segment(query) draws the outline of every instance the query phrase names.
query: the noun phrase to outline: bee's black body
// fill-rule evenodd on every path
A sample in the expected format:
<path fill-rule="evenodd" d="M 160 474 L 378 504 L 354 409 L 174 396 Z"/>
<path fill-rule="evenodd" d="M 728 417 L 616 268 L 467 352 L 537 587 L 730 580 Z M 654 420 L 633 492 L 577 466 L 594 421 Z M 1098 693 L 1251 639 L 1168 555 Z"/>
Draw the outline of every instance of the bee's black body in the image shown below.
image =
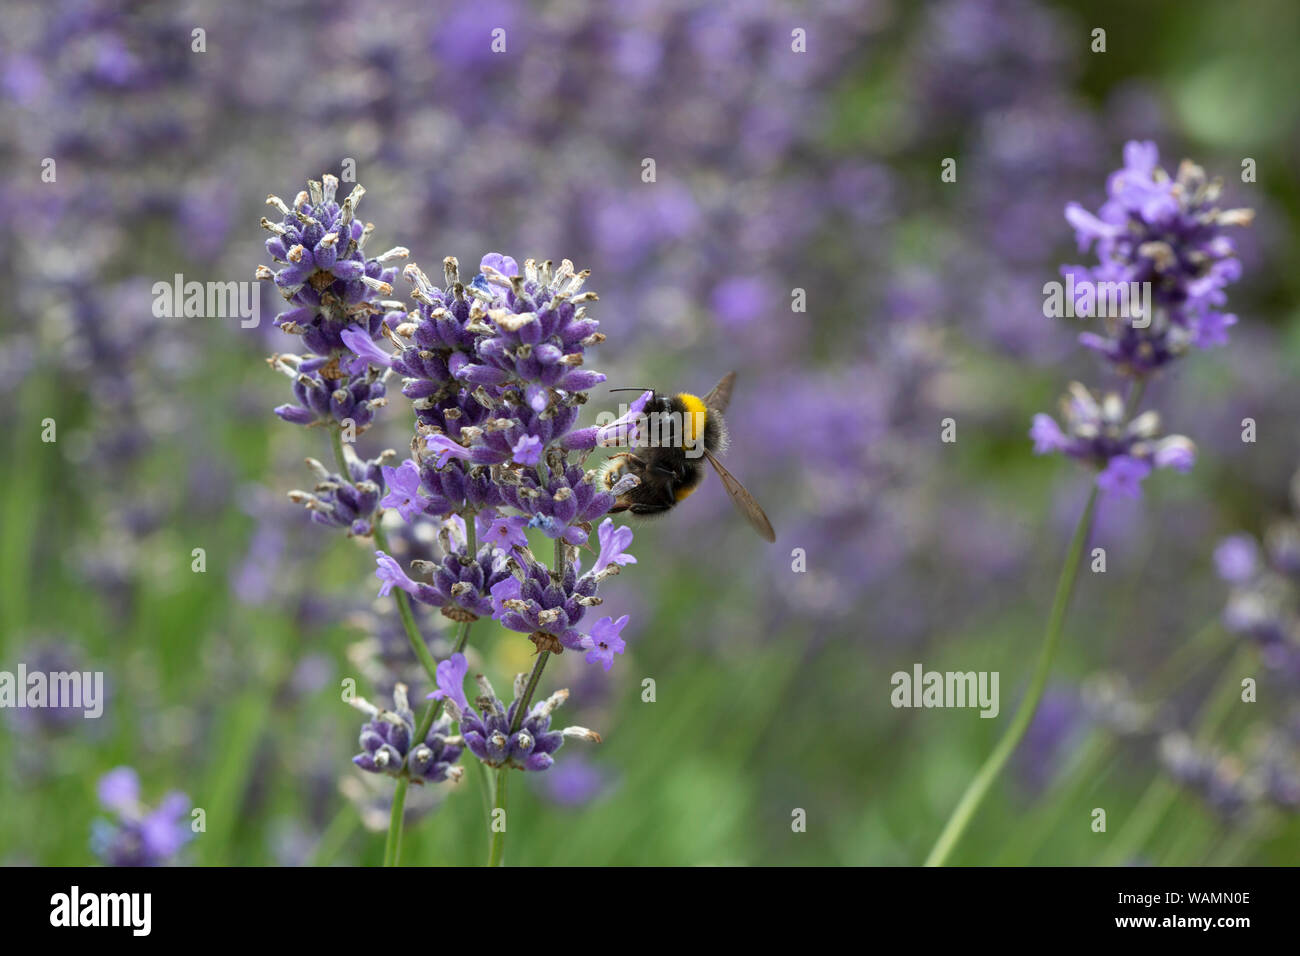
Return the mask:
<path fill-rule="evenodd" d="M 726 444 L 726 428 L 720 411 L 706 406 L 703 400 L 687 393 L 668 396 L 653 393 L 643 409 L 649 424 L 649 434 L 625 453 L 613 456 L 606 465 L 606 480 L 611 487 L 625 471 L 634 475 L 641 481 L 636 487 L 620 497 L 613 511 L 626 511 L 643 517 L 666 513 L 691 494 L 704 478 L 705 452 L 720 453 Z"/>
<path fill-rule="evenodd" d="M 602 471 L 607 488 L 613 488 L 626 473 L 636 477 L 640 482 L 618 497 L 612 511 L 644 516 L 663 515 L 685 499 L 703 482 L 705 460 L 713 467 L 733 503 L 759 535 L 771 543 L 776 535 L 763 509 L 738 480 L 717 460 L 729 441 L 723 414 L 729 405 L 737 374 L 730 372 L 702 399 L 688 392 L 667 396 L 651 391 L 641 412 L 646 416 L 646 434 L 640 434 L 627 451 L 608 458 Z"/>

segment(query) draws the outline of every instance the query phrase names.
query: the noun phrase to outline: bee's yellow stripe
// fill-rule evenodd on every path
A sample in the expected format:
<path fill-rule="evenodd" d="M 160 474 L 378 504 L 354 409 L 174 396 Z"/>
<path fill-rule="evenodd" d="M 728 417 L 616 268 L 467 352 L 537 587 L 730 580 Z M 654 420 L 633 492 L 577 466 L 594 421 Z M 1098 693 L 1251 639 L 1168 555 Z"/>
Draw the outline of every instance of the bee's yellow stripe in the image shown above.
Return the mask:
<path fill-rule="evenodd" d="M 689 393 L 678 393 L 675 397 L 683 404 L 685 411 L 684 415 L 683 430 L 686 441 L 693 443 L 702 439 L 705 422 L 707 415 L 707 409 L 703 401 L 698 397 Z"/>

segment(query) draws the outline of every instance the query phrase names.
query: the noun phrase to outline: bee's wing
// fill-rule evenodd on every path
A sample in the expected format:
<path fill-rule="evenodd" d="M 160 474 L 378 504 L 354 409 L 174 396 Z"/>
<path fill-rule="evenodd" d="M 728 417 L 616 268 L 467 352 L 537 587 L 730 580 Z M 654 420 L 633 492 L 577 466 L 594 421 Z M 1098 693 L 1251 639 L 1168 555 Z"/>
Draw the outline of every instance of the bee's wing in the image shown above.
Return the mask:
<path fill-rule="evenodd" d="M 706 407 L 720 413 L 725 412 L 730 402 L 737 373 L 733 371 L 725 375 L 711 391 L 705 396 L 703 400 Z"/>
<path fill-rule="evenodd" d="M 768 518 L 761 507 L 748 491 L 719 461 L 712 453 L 705 449 L 705 455 L 716 471 L 734 505 L 746 518 L 754 529 L 768 542 L 775 542 L 775 533 Z"/>

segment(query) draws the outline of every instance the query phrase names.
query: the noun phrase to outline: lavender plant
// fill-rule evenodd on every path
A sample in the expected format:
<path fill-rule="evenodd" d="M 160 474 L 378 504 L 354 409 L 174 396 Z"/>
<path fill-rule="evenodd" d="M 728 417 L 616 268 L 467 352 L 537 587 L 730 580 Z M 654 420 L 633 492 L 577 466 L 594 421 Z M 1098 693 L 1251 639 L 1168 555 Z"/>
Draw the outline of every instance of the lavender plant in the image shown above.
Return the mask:
<path fill-rule="evenodd" d="M 1155 714 L 1116 730 L 1122 734 L 1144 733 L 1154 738 L 1156 759 L 1163 773 L 1149 784 L 1103 861 L 1117 864 L 1132 860 L 1149 839 L 1181 791 L 1193 793 L 1222 820 L 1238 830 L 1238 838 L 1270 823 L 1279 811 L 1288 815 L 1300 808 L 1300 713 L 1284 691 L 1282 708 L 1255 722 L 1241 742 L 1233 744 L 1220 739 L 1233 705 L 1243 692 L 1238 679 L 1250 659 L 1262 662 L 1267 672 L 1289 690 L 1300 671 L 1300 646 L 1295 639 L 1300 603 L 1295 581 L 1299 560 L 1300 525 L 1292 516 L 1271 522 L 1261 543 L 1248 534 L 1235 534 L 1221 541 L 1213 556 L 1220 577 L 1231 586 L 1221 617 L 1224 628 L 1242 642 L 1231 664 L 1225 669 L 1192 726 L 1169 715 Z M 1293 505 L 1300 500 L 1300 473 L 1292 478 Z M 1184 646 L 1195 649 L 1195 638 Z M 1231 851 L 1220 846 L 1219 856 Z"/>
<path fill-rule="evenodd" d="M 1225 628 L 1251 645 L 1268 668 L 1290 682 L 1300 677 L 1300 520 L 1289 517 L 1273 521 L 1267 528 L 1262 544 L 1250 535 L 1238 534 L 1224 539 L 1216 549 L 1214 557 L 1219 576 L 1232 586 L 1222 617 Z M 1294 507 L 1300 511 L 1300 471 L 1291 481 L 1291 495 Z"/>
<path fill-rule="evenodd" d="M 1222 539 L 1213 556 L 1219 576 L 1231 586 L 1222 616 L 1223 626 L 1241 641 L 1287 691 L 1293 690 L 1300 671 L 1300 524 L 1294 514 L 1269 522 L 1261 541 L 1243 532 Z M 1232 750 L 1183 732 L 1169 733 L 1161 742 L 1161 763 L 1175 781 L 1201 795 L 1210 806 L 1225 817 L 1236 819 L 1267 806 L 1293 814 L 1300 806 L 1300 718 L 1293 695 L 1287 694 L 1287 709 L 1257 726 L 1243 748 Z M 1296 472 L 1291 481 L 1292 511 L 1300 510 L 1300 474 Z M 1234 697 L 1238 690 L 1234 679 L 1228 688 Z"/>
<path fill-rule="evenodd" d="M 101 805 L 114 814 L 115 820 L 102 819 L 95 822 L 92 832 L 91 848 L 105 864 L 113 866 L 156 866 L 170 862 L 193 835 L 188 821 L 190 802 L 186 795 L 177 791 L 169 792 L 156 808 L 150 809 L 141 802 L 138 773 L 130 767 L 118 767 L 101 777 L 98 783 L 98 794 Z"/>
<path fill-rule="evenodd" d="M 1079 342 L 1102 355 L 1125 384 L 1127 395 L 1114 391 L 1099 396 L 1075 382 L 1063 403 L 1065 429 L 1044 413 L 1035 416 L 1030 432 L 1036 454 L 1061 453 L 1085 464 L 1097 473 L 1068 548 L 1050 612 L 1046 633 L 1026 694 L 1001 739 L 967 787 L 926 860 L 927 867 L 943 865 L 1028 728 L 1044 694 L 1100 493 L 1140 497 L 1142 482 L 1154 468 L 1169 467 L 1186 472 L 1195 461 L 1195 446 L 1183 435 L 1160 436 L 1157 412 L 1138 412 L 1148 380 L 1194 347 L 1209 348 L 1224 344 L 1235 317 L 1217 310 L 1226 300 L 1225 287 L 1241 275 L 1229 228 L 1250 223 L 1251 210 L 1218 208 L 1222 184 L 1187 160 L 1172 178 L 1160 165 L 1155 143 L 1133 141 L 1124 148 L 1124 166 L 1107 180 L 1108 200 L 1094 216 L 1077 203 L 1066 205 L 1065 217 L 1074 228 L 1081 252 L 1096 243 L 1096 265 L 1062 267 L 1062 273 L 1090 285 L 1094 295 L 1101 282 L 1134 282 L 1149 287 L 1150 315 L 1132 306 L 1124 314 L 1107 316 L 1105 334 L 1083 332 Z"/>
<path fill-rule="evenodd" d="M 292 307 L 275 320 L 285 332 L 301 336 L 310 353 L 274 356 L 271 364 L 293 376 L 296 403 L 275 409 L 285 421 L 329 430 L 337 470 L 308 460 L 319 481 L 313 491 L 290 492 L 321 523 L 373 541 L 380 596 L 394 596 L 412 650 L 436 688 L 418 719 L 402 683 L 395 684 L 391 711 L 356 697 L 349 702 L 366 714 L 355 765 L 396 779 L 385 862 L 398 863 L 407 788 L 462 779 L 461 755 L 466 750 L 493 773 L 494 808 L 504 814 L 509 770 L 545 772 L 567 736 L 599 742 L 599 735 L 581 726 L 551 730 L 551 713 L 569 696 L 566 689 L 535 702 L 548 657 L 573 650 L 607 671 L 626 645 L 620 636 L 629 616 L 585 622 L 590 608 L 600 606 L 599 583 L 636 559 L 627 553 L 633 533 L 605 516 L 634 477 L 610 488 L 582 463 L 607 432 L 576 426 L 590 389 L 606 377 L 584 367 L 587 349 L 605 339 L 586 307 L 597 299 L 570 261 L 537 263 L 489 253 L 470 282 L 462 281 L 456 259 L 444 260 L 444 286 L 438 287 L 413 263 L 404 270 L 415 306 L 408 312 L 389 298 L 397 271 L 386 263 L 408 255 L 402 247 L 368 259 L 364 247 L 373 227 L 354 218 L 360 185 L 339 203 L 337 178 L 325 175 L 288 203 L 268 197 L 283 219 L 261 222 L 273 235 L 266 247 L 279 268 L 259 266 L 257 277 L 274 282 Z M 484 616 L 527 636 L 537 650 L 532 672 L 515 677 L 513 702 L 504 705 L 484 675 L 476 677 L 482 692 L 471 705 L 464 693 L 470 626 Z M 394 466 L 392 451 L 363 462 L 345 440 L 364 431 L 386 404 L 387 381 L 396 375 L 416 414 L 410 456 Z M 425 528 L 439 541 L 439 556 L 402 563 L 388 545 L 383 512 L 392 509 L 410 529 Z M 412 602 L 435 611 L 458 628 L 451 655 L 437 663 L 417 625 Z M 530 528 L 554 543 L 549 566 L 532 553 L 526 532 Z M 494 826 L 489 863 L 502 863 L 504 825 Z M 585 572 L 578 554 L 595 531 L 595 559 Z"/>

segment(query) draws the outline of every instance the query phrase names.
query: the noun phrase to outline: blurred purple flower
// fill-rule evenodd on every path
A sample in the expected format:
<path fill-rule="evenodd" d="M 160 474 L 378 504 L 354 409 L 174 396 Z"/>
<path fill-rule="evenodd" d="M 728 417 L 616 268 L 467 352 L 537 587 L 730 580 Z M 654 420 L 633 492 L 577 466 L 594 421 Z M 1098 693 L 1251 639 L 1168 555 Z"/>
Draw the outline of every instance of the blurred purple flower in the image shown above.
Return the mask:
<path fill-rule="evenodd" d="M 1241 583 L 1249 579 L 1254 573 L 1258 563 L 1259 549 L 1254 537 L 1243 534 L 1236 534 L 1223 539 L 1214 551 L 1214 560 L 1218 574 L 1222 579 L 1231 583 Z"/>
<path fill-rule="evenodd" d="M 194 835 L 187 821 L 191 803 L 185 794 L 174 791 L 166 794 L 156 809 L 149 810 L 141 805 L 138 774 L 130 767 L 118 767 L 101 777 L 96 787 L 101 804 L 116 815 L 114 820 L 98 819 L 92 826 L 91 846 L 96 855 L 108 866 L 154 866 L 168 863 Z"/>
<path fill-rule="evenodd" d="M 1096 216 L 1077 203 L 1068 203 L 1064 214 L 1075 230 L 1081 252 L 1096 242 L 1098 263 L 1095 267 L 1066 267 L 1090 282 L 1147 284 L 1151 289 L 1153 315 L 1114 317 L 1105 336 L 1085 332 L 1079 341 L 1102 354 L 1123 373 L 1140 377 L 1173 361 L 1193 345 L 1205 348 L 1227 343 L 1226 330 L 1237 318 L 1217 310 L 1226 300 L 1225 287 L 1240 278 L 1241 269 L 1228 228 L 1250 224 L 1254 216 L 1251 209 L 1220 209 L 1221 182 L 1208 180 L 1203 169 L 1185 160 L 1173 178 L 1159 168 L 1158 150 L 1153 142 L 1130 141 L 1124 148 L 1124 166 L 1110 176 L 1107 187 L 1109 197 Z"/>

